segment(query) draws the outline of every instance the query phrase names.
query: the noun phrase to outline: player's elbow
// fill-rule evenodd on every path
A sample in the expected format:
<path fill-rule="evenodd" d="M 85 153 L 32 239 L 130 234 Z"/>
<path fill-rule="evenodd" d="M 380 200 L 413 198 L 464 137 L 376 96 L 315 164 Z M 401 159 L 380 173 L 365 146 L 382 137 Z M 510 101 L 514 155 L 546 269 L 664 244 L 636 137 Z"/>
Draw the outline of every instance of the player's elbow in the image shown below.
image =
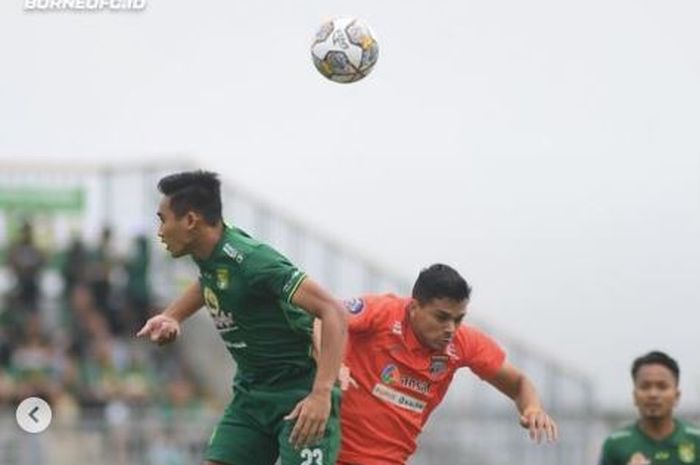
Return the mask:
<path fill-rule="evenodd" d="M 341 303 L 334 299 L 329 301 L 319 309 L 318 316 L 324 325 L 330 324 L 337 328 L 338 331 L 344 336 L 347 332 L 347 322 L 344 309 Z"/>

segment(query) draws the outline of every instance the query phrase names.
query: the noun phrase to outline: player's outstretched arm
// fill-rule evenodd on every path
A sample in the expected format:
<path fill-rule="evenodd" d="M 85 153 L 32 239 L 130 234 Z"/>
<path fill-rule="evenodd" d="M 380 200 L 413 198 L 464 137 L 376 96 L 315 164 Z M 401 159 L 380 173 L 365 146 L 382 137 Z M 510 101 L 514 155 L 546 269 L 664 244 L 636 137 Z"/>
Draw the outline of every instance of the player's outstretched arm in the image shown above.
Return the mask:
<path fill-rule="evenodd" d="M 161 345 L 169 343 L 175 340 L 180 335 L 180 323 L 190 316 L 202 307 L 204 303 L 199 282 L 195 282 L 181 296 L 174 301 L 160 314 L 149 319 L 137 334 L 137 337 L 149 337 L 151 341 Z"/>
<path fill-rule="evenodd" d="M 319 285 L 310 279 L 306 277 L 292 298 L 292 303 L 302 308 L 321 320 L 321 347 L 318 359 L 318 368 L 311 393 L 306 398 L 299 402 L 286 419 L 296 419 L 295 425 L 290 436 L 290 440 L 295 446 L 302 447 L 316 442 L 323 437 L 327 420 L 330 415 L 331 403 L 331 392 L 338 375 L 347 337 L 347 324 L 345 320 L 343 306 Z"/>
<path fill-rule="evenodd" d="M 487 381 L 514 401 L 520 415 L 520 425 L 529 430 L 530 438 L 538 443 L 545 439 L 551 442 L 556 441 L 558 437 L 558 429 L 556 423 L 543 409 L 538 395 L 534 386 L 527 376 L 509 362 L 505 362 L 494 377 Z"/>

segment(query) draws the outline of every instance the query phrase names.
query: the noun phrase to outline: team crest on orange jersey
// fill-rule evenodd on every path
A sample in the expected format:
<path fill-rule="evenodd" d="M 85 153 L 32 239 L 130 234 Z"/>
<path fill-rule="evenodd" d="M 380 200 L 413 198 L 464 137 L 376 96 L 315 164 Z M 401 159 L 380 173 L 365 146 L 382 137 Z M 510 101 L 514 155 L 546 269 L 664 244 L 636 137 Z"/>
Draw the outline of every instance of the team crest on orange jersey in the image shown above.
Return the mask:
<path fill-rule="evenodd" d="M 435 376 L 440 374 L 447 370 L 448 364 L 448 355 L 432 355 L 431 360 L 429 371 L 431 375 Z"/>

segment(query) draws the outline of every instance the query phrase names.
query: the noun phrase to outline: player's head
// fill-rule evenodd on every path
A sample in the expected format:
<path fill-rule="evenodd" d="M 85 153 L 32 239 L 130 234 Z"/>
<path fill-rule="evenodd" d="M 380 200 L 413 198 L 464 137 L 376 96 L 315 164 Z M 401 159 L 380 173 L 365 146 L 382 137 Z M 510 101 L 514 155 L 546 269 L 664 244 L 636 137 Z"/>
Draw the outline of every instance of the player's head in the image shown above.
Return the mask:
<path fill-rule="evenodd" d="M 471 288 L 462 276 L 455 270 L 447 265 L 441 264 L 435 264 L 421 271 L 414 285 L 412 293 L 412 299 L 409 309 L 411 325 L 416 335 L 422 343 L 432 349 L 442 350 L 449 344 L 466 313 L 466 308 L 471 292 Z"/>
<path fill-rule="evenodd" d="M 672 417 L 673 410 L 680 398 L 679 381 L 680 372 L 677 362 L 665 353 L 658 351 L 652 351 L 634 360 L 631 371 L 634 384 L 634 401 L 642 418 L 654 420 Z"/>
<path fill-rule="evenodd" d="M 218 226 L 222 220 L 222 208 L 220 192 L 220 183 L 217 174 L 205 171 L 190 171 L 173 174 L 162 178 L 158 184 L 158 189 L 163 195 L 159 205 L 157 214 L 161 222 L 158 234 L 172 255 L 178 257 L 191 253 L 201 236 L 204 228 Z"/>

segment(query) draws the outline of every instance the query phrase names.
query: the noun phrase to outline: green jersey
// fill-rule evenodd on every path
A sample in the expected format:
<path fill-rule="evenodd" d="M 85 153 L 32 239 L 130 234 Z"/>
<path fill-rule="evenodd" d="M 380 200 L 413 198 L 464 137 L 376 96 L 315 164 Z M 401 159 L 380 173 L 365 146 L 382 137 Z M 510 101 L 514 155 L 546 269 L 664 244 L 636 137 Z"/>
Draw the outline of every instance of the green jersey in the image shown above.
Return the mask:
<path fill-rule="evenodd" d="M 600 460 L 600 465 L 700 465 L 700 430 L 675 419 L 675 428 L 673 433 L 665 439 L 658 441 L 647 436 L 636 423 L 611 434 L 604 443 Z"/>
<path fill-rule="evenodd" d="M 292 297 L 306 276 L 282 255 L 270 247 L 253 239 L 240 229 L 224 226 L 222 237 L 209 258 L 195 261 L 201 270 L 199 279 L 205 304 L 213 319 L 218 332 L 237 365 L 236 383 L 244 383 L 248 385 L 271 384 L 312 372 L 316 366 L 312 356 L 312 335 L 313 317 L 291 303 Z"/>

